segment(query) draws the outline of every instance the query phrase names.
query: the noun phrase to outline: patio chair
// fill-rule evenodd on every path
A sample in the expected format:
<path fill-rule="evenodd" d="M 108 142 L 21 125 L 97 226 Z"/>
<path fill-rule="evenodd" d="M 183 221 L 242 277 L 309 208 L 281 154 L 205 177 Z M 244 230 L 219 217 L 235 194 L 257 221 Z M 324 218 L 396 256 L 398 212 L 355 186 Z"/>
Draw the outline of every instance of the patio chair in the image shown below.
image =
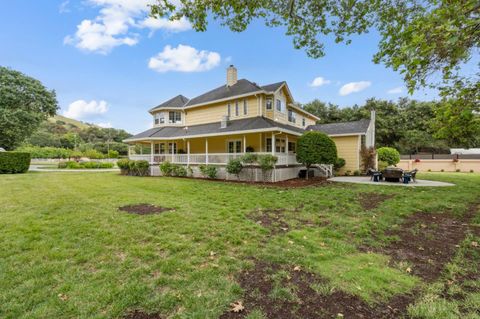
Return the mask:
<path fill-rule="evenodd" d="M 415 184 L 416 182 L 416 174 L 418 171 L 419 170 L 415 168 L 415 169 L 408 173 L 411 175 L 411 179 Z"/>

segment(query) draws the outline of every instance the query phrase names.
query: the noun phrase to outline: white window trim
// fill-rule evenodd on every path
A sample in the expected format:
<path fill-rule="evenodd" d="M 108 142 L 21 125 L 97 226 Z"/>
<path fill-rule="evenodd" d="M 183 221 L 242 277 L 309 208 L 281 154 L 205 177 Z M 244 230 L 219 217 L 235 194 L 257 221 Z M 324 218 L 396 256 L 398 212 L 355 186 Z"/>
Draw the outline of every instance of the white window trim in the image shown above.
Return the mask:
<path fill-rule="evenodd" d="M 238 154 L 243 153 L 242 148 L 243 144 L 242 139 L 227 139 L 226 142 L 226 146 L 225 144 L 226 149 L 226 153 L 231 154 Z M 235 148 L 233 153 L 230 153 L 229 150 L 229 144 L 230 142 L 234 142 L 234 148 Z M 236 152 L 236 142 L 240 142 L 240 152 Z"/>

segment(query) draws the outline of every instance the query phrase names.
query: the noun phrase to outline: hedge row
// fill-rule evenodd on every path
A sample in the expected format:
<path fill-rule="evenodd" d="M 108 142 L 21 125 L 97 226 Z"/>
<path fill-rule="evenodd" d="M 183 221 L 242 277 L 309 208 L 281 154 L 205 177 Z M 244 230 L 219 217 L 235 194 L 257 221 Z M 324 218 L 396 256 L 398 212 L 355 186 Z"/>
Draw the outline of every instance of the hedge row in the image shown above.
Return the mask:
<path fill-rule="evenodd" d="M 114 167 L 114 163 L 104 162 L 82 162 L 69 161 L 65 162 L 62 162 L 58 164 L 58 168 L 63 169 L 110 169 Z"/>
<path fill-rule="evenodd" d="M 149 170 L 150 166 L 149 162 L 145 160 L 139 160 L 119 159 L 121 160 L 117 161 L 117 165 L 120 169 L 122 175 L 141 176 L 147 176 L 150 174 Z"/>
<path fill-rule="evenodd" d="M 30 153 L 32 158 L 51 159 L 49 158 L 57 159 L 61 159 L 87 157 L 91 159 L 117 158 L 119 157 L 119 153 L 113 149 L 109 151 L 108 156 L 94 149 L 90 149 L 83 152 L 64 148 L 50 147 L 28 146 L 23 146 L 16 149 L 16 151 L 22 152 L 26 152 Z"/>
<path fill-rule="evenodd" d="M 31 158 L 29 153 L 19 152 L 0 152 L 0 174 L 7 174 L 24 173 L 28 171 L 30 163 Z"/>

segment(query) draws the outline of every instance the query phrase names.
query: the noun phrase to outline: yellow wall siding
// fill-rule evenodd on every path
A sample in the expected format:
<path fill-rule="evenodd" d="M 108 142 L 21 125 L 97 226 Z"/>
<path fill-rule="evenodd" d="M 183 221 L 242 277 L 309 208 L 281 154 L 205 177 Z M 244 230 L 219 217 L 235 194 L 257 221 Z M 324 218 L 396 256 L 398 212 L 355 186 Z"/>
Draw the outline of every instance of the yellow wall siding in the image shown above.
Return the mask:
<path fill-rule="evenodd" d="M 217 122 L 221 121 L 222 117 L 228 114 L 227 107 L 229 102 L 231 105 L 231 113 L 230 120 L 232 120 L 250 117 L 254 117 L 259 115 L 258 108 L 259 110 L 259 104 L 258 97 L 252 96 L 250 97 L 242 98 L 224 102 L 207 105 L 186 110 L 186 125 L 193 125 Z M 239 101 L 239 116 L 235 116 L 235 102 Z M 245 98 L 247 101 L 247 115 L 244 115 L 243 102 Z"/>
<path fill-rule="evenodd" d="M 359 146 L 360 136 L 344 136 L 340 137 L 332 137 L 332 138 L 336 145 L 339 158 L 345 158 L 346 164 L 341 171 L 342 173 L 348 170 L 352 172 L 359 169 Z"/>

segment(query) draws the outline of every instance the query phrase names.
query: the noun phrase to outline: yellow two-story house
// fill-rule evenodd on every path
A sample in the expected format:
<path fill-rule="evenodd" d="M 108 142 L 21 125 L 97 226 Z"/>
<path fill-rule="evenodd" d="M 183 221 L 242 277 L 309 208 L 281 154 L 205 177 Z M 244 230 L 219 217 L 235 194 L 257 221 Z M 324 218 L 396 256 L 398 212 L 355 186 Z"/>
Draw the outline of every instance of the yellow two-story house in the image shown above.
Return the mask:
<path fill-rule="evenodd" d="M 248 80 L 237 78 L 237 69 L 231 65 L 227 70 L 227 79 L 226 84 L 191 99 L 181 94 L 149 110 L 153 118 L 153 128 L 124 140 L 131 145 L 128 156 L 132 159 L 146 159 L 152 164 L 152 175 L 159 175 L 158 164 L 165 161 L 186 165 L 194 168 L 201 164 L 218 165 L 221 178 L 229 178 L 223 168 L 229 160 L 241 156 L 247 152 L 275 155 L 278 159 L 272 180 L 277 181 L 296 177 L 301 166 L 296 160 L 296 141 L 307 130 L 326 131 L 336 142 L 340 157 L 344 157 L 348 163 L 345 169 L 354 170 L 359 168 L 359 149 L 362 141 L 367 142 L 368 138 L 364 138 L 372 126 L 370 120 L 346 123 L 326 124 L 335 126 L 322 129 L 322 125 L 315 125 L 319 118 L 307 112 L 297 105 L 285 81 L 262 86 Z M 331 171 L 325 165 L 320 173 L 329 175 Z"/>

